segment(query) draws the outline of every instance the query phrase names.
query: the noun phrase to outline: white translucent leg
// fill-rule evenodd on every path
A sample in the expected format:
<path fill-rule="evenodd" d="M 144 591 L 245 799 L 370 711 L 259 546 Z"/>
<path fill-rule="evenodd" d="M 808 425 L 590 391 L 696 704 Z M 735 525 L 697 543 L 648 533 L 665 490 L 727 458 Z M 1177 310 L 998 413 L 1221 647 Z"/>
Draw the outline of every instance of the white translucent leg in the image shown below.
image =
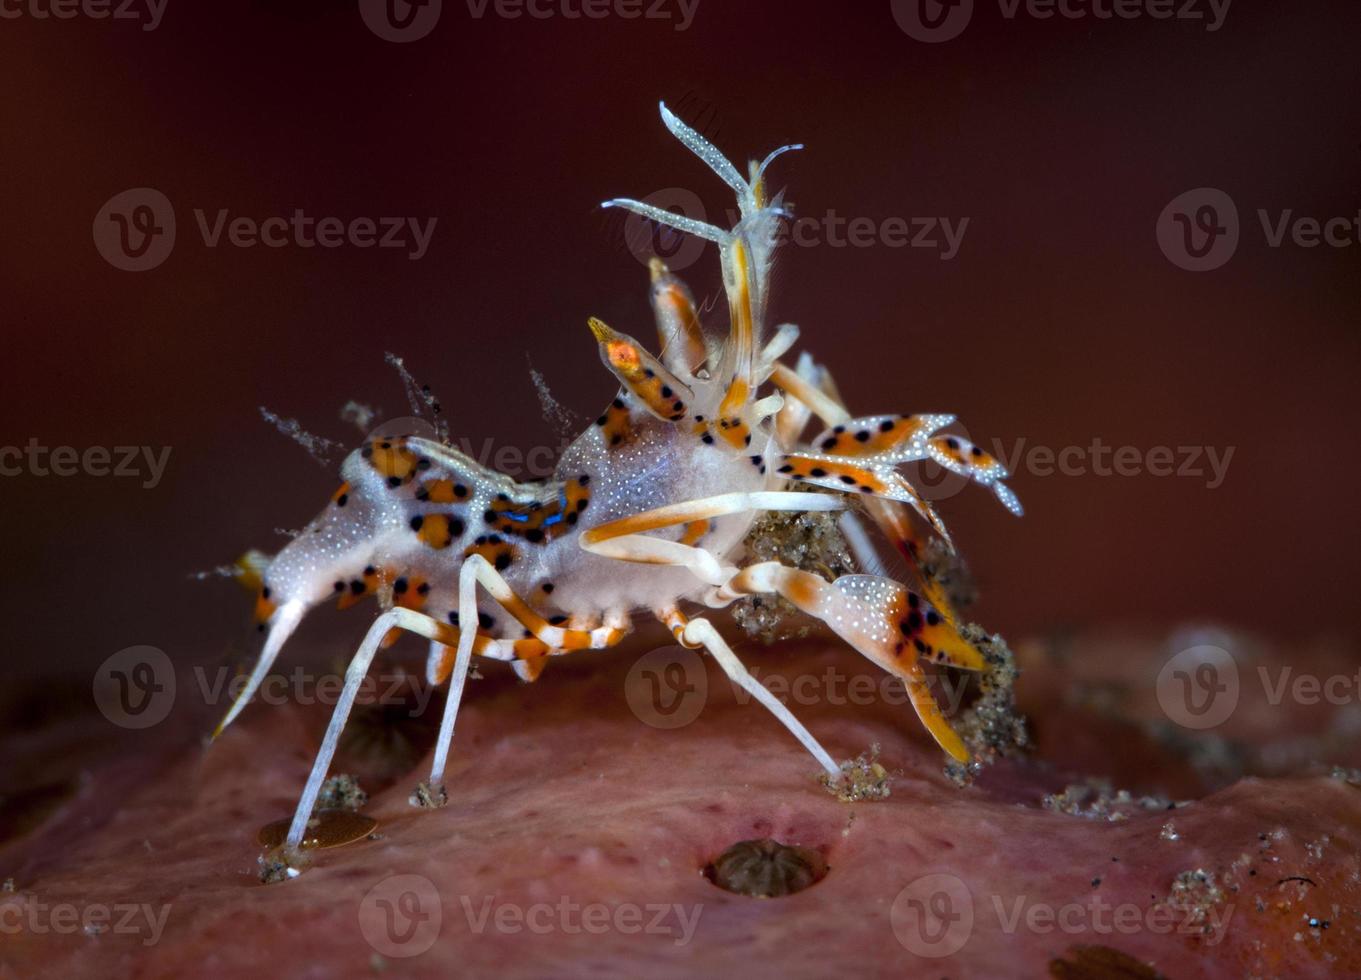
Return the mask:
<path fill-rule="evenodd" d="M 214 740 L 220 736 L 251 700 L 271 668 L 281 648 L 297 627 L 305 611 L 305 604 L 299 600 L 284 604 L 274 612 L 265 643 L 245 686 L 230 706 L 228 711 L 211 736 Z"/>
<path fill-rule="evenodd" d="M 287 847 L 297 848 L 301 842 L 321 788 L 326 778 L 348 716 L 373 659 L 388 631 L 393 628 L 400 628 L 434 639 L 438 637 L 441 624 L 421 613 L 402 608 L 393 608 L 383 613 L 374 621 L 346 671 L 345 683 L 291 823 L 287 838 Z"/>
<path fill-rule="evenodd" d="M 770 711 L 798 740 L 831 777 L 840 778 L 840 768 L 814 737 L 771 692 L 749 673 L 710 621 L 701 618 L 691 620 L 684 628 L 681 639 L 684 643 L 704 646 L 714 657 L 730 679 L 750 694 Z"/>
<path fill-rule="evenodd" d="M 477 568 L 479 564 L 488 565 L 480 555 L 472 555 L 460 567 L 458 608 L 460 623 L 469 625 L 461 629 L 447 698 L 436 743 L 429 784 L 432 790 L 438 790 L 442 785 L 458 712 L 463 695 L 479 618 L 476 602 Z"/>

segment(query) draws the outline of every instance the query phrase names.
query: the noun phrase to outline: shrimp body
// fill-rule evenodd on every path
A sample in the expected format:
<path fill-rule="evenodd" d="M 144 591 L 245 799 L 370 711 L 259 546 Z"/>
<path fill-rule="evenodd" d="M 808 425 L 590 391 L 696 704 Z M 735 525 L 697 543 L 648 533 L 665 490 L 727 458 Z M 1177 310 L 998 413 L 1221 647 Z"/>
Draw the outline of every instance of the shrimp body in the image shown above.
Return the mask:
<path fill-rule="evenodd" d="M 332 597 L 343 608 L 375 595 L 382 610 L 352 661 L 345 688 L 289 831 L 289 845 L 298 845 L 355 693 L 377 650 L 406 629 L 429 639 L 428 680 L 452 686 L 424 799 L 444 800 L 441 780 L 471 655 L 511 661 L 522 679 L 535 680 L 551 656 L 617 644 L 640 612 L 657 616 L 685 646 L 707 649 L 733 680 L 779 717 L 832 777 L 840 768 L 789 711 L 750 676 L 708 619 L 687 616 L 682 606 L 722 607 L 745 595 L 775 594 L 822 621 L 860 652 L 903 680 L 921 720 L 946 753 L 963 762 L 970 753 L 936 706 L 921 661 L 972 671 L 985 669 L 984 657 L 964 636 L 943 589 L 919 558 L 930 536 L 950 542 L 940 518 L 897 468 L 927 459 L 990 488 L 1008 509 L 1021 513 L 999 461 L 960 437 L 938 432 L 955 419 L 943 414 L 850 416 L 826 370 L 804 353 L 793 368 L 779 360 L 797 341 L 798 328 L 786 323 L 766 337 L 765 307 L 777 230 L 788 209 L 765 193 L 765 172 L 785 146 L 741 173 L 705 139 L 662 107 L 663 123 L 736 193 L 741 215 L 733 229 L 721 229 L 626 198 L 607 202 L 716 245 L 730 314 L 725 333 L 705 328 L 688 288 L 657 259 L 651 262 L 651 304 L 659 339 L 659 354 L 594 318 L 588 323 L 602 361 L 620 387 L 596 420 L 565 449 L 550 481 L 518 482 L 477 463 L 438 438 L 414 432 L 373 435 L 343 462 L 341 485 L 322 512 L 273 559 L 253 562 L 248 576 L 258 588 L 257 616 L 268 635 L 250 680 L 218 730 L 219 734 L 243 708 L 306 611 Z M 866 524 L 871 524 L 909 561 L 917 591 L 886 578 L 861 573 L 828 579 L 774 562 L 748 563 L 743 541 L 760 513 L 836 511 L 857 561 L 875 569 Z M 819 434 L 804 437 L 814 417 L 823 422 Z"/>

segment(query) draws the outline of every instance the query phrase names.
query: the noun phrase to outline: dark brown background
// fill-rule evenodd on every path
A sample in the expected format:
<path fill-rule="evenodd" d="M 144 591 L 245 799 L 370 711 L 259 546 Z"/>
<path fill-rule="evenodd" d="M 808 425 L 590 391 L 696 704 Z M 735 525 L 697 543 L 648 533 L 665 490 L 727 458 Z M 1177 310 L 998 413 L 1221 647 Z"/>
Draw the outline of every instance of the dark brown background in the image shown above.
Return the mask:
<path fill-rule="evenodd" d="M 441 394 L 456 434 L 529 446 L 552 438 L 527 375 L 528 353 L 562 401 L 588 419 L 614 391 L 583 324 L 591 313 L 647 337 L 645 271 L 624 246 L 623 221 L 596 209 L 602 198 L 680 185 L 699 191 L 712 213 L 729 206 L 718 184 L 660 127 L 655 102 L 664 97 L 738 160 L 795 139 L 809 146 L 774 171 L 803 215 L 970 217 L 961 254 L 948 263 L 919 248 L 787 248 L 777 271 L 773 314 L 802 324 L 806 346 L 832 367 L 858 411 L 957 411 L 974 435 L 1046 445 L 1235 446 L 1226 482 L 1209 491 L 1201 478 L 1016 476 L 1028 515 L 1015 521 L 978 489 L 943 506 L 985 589 L 984 621 L 1009 634 L 1115 620 L 1169 627 L 1191 617 L 1243 625 L 1286 637 L 1357 627 L 1357 248 L 1267 248 L 1253 215 L 1258 207 L 1323 218 L 1358 213 L 1361 166 L 1357 4 L 1236 2 L 1215 34 L 1200 21 L 1006 20 L 985 0 L 960 38 L 927 46 L 898 30 L 887 3 L 701 1 L 690 31 L 659 21 L 471 18 L 466 4 L 449 0 L 431 36 L 403 46 L 376 38 L 350 3 L 213 4 L 171 0 L 156 32 L 123 21 L 0 21 L 4 370 L 0 444 L 173 446 L 168 473 L 154 491 L 114 478 L 0 478 L 7 671 L 83 670 L 128 644 L 153 643 L 185 661 L 214 656 L 241 635 L 246 599 L 230 584 L 187 580 L 253 544 L 271 549 L 323 504 L 337 480 L 258 420 L 260 403 L 334 438 L 357 439 L 335 413 L 352 396 L 405 415 L 401 390 L 381 355 L 396 350 Z M 417 263 L 398 250 L 204 248 L 193 225 L 193 208 L 262 218 L 304 207 L 311 216 L 437 216 L 432 249 Z M 1244 218 L 1243 244 L 1227 267 L 1199 276 L 1173 267 L 1156 246 L 1153 222 L 1174 195 L 1206 184 L 1229 192 Z M 138 275 L 111 268 L 92 246 L 92 218 L 112 194 L 139 185 L 161 189 L 177 207 L 180 240 L 165 265 Z M 698 292 L 713 293 L 718 273 L 710 255 L 689 271 Z"/>

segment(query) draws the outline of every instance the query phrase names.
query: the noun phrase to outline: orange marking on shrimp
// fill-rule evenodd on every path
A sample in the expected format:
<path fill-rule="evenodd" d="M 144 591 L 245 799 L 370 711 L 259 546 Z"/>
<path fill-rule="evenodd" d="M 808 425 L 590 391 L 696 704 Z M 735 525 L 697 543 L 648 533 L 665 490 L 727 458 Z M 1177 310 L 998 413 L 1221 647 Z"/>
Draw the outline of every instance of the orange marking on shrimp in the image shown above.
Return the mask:
<path fill-rule="evenodd" d="M 660 259 L 653 257 L 649 262 L 652 284 L 654 309 L 658 311 L 658 326 L 662 352 L 665 357 L 672 345 L 680 345 L 679 360 L 693 371 L 707 359 L 708 353 L 701 325 L 691 297 L 681 282 L 671 273 Z"/>
<path fill-rule="evenodd" d="M 689 522 L 684 527 L 684 532 L 679 542 L 689 546 L 695 545 L 710 529 L 711 523 L 708 519 Z"/>
<path fill-rule="evenodd" d="M 613 448 L 628 444 L 634 440 L 635 435 L 627 405 L 621 398 L 616 397 L 596 421 L 596 426 L 600 428 L 606 445 Z"/>
<path fill-rule="evenodd" d="M 388 486 L 394 488 L 410 483 L 418 472 L 430 465 L 430 461 L 407 447 L 407 437 L 377 438 L 373 440 L 361 450 L 361 454 L 378 473 L 384 477 Z"/>
<path fill-rule="evenodd" d="M 618 333 L 597 318 L 590 318 L 589 325 L 600 346 L 602 359 L 632 393 L 658 418 L 674 422 L 683 419 L 694 393 L 632 338 Z"/>
<path fill-rule="evenodd" d="M 857 457 L 879 454 L 899 446 L 921 435 L 928 425 L 928 420 L 919 416 L 892 416 L 863 427 L 852 429 L 846 425 L 838 425 L 816 445 L 820 452 L 834 455 Z"/>
<path fill-rule="evenodd" d="M 719 407 L 719 416 L 712 429 L 730 445 L 739 449 L 749 446 L 751 441 L 750 428 L 741 413 L 749 400 L 750 386 L 742 377 L 735 377 L 729 386 Z"/>
<path fill-rule="evenodd" d="M 456 515 L 437 513 L 412 516 L 411 526 L 423 544 L 435 550 L 442 550 L 449 547 L 464 531 L 464 521 Z"/>
<path fill-rule="evenodd" d="M 430 589 L 429 583 L 417 576 L 404 575 L 396 578 L 392 586 L 392 602 L 394 606 L 420 612 L 425 610 Z M 396 641 L 403 631 L 394 627 L 385 636 L 381 644 L 383 648 L 389 647 Z"/>
<path fill-rule="evenodd" d="M 379 580 L 378 571 L 372 566 L 367 566 L 360 576 L 346 581 L 336 581 L 338 596 L 337 608 L 341 610 L 347 609 L 357 604 L 367 596 L 372 594 L 376 591 Z"/>
<path fill-rule="evenodd" d="M 898 638 L 894 647 L 894 654 L 898 659 L 915 661 L 919 657 L 934 662 L 976 671 L 984 671 L 988 667 L 980 652 L 965 640 L 947 616 L 917 594 L 905 589 L 903 595 L 896 598 L 885 611 L 888 622 L 893 626 Z"/>
<path fill-rule="evenodd" d="M 254 621 L 258 624 L 262 624 L 268 621 L 273 614 L 277 607 L 277 603 L 270 598 L 271 594 L 269 589 L 262 586 L 256 600 L 253 617 Z"/>
<path fill-rule="evenodd" d="M 465 558 L 476 554 L 480 555 L 499 571 L 503 571 L 511 565 L 519 556 L 518 549 L 507 543 L 496 534 L 479 536 L 463 553 Z"/>
<path fill-rule="evenodd" d="M 499 533 L 522 538 L 532 543 L 555 540 L 573 528 L 588 505 L 590 497 L 589 477 L 584 475 L 565 482 L 553 499 L 545 501 L 514 502 L 505 494 L 499 494 L 490 506 L 487 522 L 490 527 Z"/>
<path fill-rule="evenodd" d="M 811 458 L 797 455 L 786 455 L 776 472 L 790 479 L 806 481 L 823 481 L 825 485 L 838 486 L 848 492 L 871 493 L 885 493 L 890 490 L 881 478 L 866 468 L 835 460 Z"/>
<path fill-rule="evenodd" d="M 990 454 L 973 444 L 954 436 L 940 436 L 929 440 L 930 445 L 937 451 L 961 467 L 982 470 L 987 470 L 998 466 L 997 460 Z"/>
<path fill-rule="evenodd" d="M 467 500 L 469 496 L 469 490 L 466 485 L 458 483 L 451 479 L 436 479 L 424 481 L 416 493 L 416 498 L 421 501 L 444 504 L 460 502 Z"/>
<path fill-rule="evenodd" d="M 683 503 L 655 509 L 644 514 L 633 515 L 604 523 L 582 533 L 581 539 L 584 544 L 595 544 L 623 535 L 640 533 L 685 522 L 707 520 L 720 514 L 722 509 L 711 505 L 702 509 L 691 503 Z"/>

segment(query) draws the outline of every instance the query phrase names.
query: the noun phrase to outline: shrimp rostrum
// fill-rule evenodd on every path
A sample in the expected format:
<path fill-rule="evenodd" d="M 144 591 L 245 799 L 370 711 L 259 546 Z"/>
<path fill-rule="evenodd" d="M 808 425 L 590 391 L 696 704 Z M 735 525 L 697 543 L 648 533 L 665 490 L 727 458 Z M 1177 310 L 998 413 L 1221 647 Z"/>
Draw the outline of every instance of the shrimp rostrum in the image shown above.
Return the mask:
<path fill-rule="evenodd" d="M 688 288 L 657 259 L 651 262 L 651 302 L 659 334 L 658 353 L 595 318 L 588 321 L 602 361 L 621 387 L 597 419 L 564 450 L 550 481 L 523 483 L 488 469 L 436 437 L 375 434 L 342 463 L 343 482 L 321 514 L 257 572 L 257 616 L 268 633 L 254 671 L 217 731 L 224 729 L 246 705 L 307 610 L 333 597 L 343 607 L 375 594 L 384 605 L 347 668 L 344 687 L 289 829 L 288 845 L 299 846 L 353 702 L 377 651 L 405 630 L 429 640 L 428 681 L 450 684 L 428 782 L 419 799 L 443 803 L 446 762 L 472 656 L 510 661 L 521 678 L 534 681 L 552 656 L 617 645 L 640 615 L 655 615 L 685 647 L 706 649 L 731 679 L 776 715 L 832 778 L 841 769 L 809 731 L 748 672 L 703 610 L 723 608 L 743 596 L 780 595 L 904 683 L 921 721 L 946 753 L 964 763 L 970 753 L 935 701 L 923 663 L 983 671 L 985 658 L 965 637 L 943 589 L 919 558 L 926 540 L 949 540 L 937 513 L 899 470 L 906 463 L 929 460 L 991 489 L 1008 509 L 1021 513 L 998 460 L 958 436 L 940 433 L 955 417 L 941 414 L 851 416 L 826 371 L 805 354 L 791 367 L 779 359 L 796 343 L 798 329 L 788 323 L 767 334 L 764 322 L 773 253 L 786 208 L 766 195 L 765 172 L 785 146 L 743 172 L 662 105 L 664 125 L 725 182 L 737 197 L 741 218 L 727 230 L 626 198 L 604 202 L 713 243 L 720 259 L 729 320 L 726 336 L 706 331 Z M 744 562 L 744 539 L 760 514 L 772 512 L 835 512 L 862 567 L 879 568 L 864 552 L 872 525 L 908 559 L 916 590 L 877 574 L 847 574 L 833 580 L 772 561 Z"/>

